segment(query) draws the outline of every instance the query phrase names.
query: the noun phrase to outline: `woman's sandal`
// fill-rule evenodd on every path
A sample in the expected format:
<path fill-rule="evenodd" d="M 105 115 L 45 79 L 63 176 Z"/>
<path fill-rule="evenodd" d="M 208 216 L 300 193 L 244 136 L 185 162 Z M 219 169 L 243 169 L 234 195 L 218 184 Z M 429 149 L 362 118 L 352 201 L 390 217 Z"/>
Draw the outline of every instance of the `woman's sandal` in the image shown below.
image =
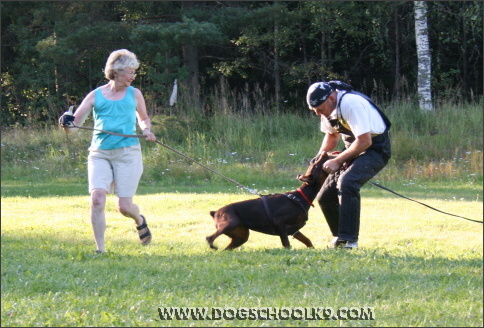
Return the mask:
<path fill-rule="evenodd" d="M 151 241 L 152 237 L 150 230 L 147 225 L 145 217 L 142 214 L 141 216 L 143 219 L 143 223 L 135 228 L 139 231 L 145 229 L 146 229 L 146 232 L 140 235 L 139 234 L 140 242 L 140 243 L 144 246 L 148 245 Z"/>

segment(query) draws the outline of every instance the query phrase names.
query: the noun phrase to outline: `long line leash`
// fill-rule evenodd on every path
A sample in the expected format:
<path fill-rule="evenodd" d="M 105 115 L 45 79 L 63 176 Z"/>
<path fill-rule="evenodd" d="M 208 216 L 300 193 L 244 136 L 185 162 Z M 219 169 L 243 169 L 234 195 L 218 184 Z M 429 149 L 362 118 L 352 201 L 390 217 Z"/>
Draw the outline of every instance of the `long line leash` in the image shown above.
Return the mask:
<path fill-rule="evenodd" d="M 227 177 L 222 174 L 203 164 L 190 157 L 167 145 L 161 142 L 162 141 L 155 140 L 155 142 L 166 148 L 187 159 L 197 164 L 215 174 L 220 176 L 230 182 L 236 185 L 240 188 L 248 191 L 252 194 L 261 196 L 256 191 L 247 187 L 232 179 Z M 438 212 L 460 218 L 470 221 L 479 223 L 483 224 L 484 222 L 476 220 L 471 219 L 457 215 L 442 211 L 426 204 L 407 197 L 400 194 L 392 190 L 371 181 L 369 183 L 377 187 L 403 198 L 417 203 L 427 207 Z M 121 134 L 94 128 L 77 126 L 78 125 L 73 125 L 73 127 L 86 130 L 97 131 L 109 134 L 114 135 L 125 137 L 145 138 L 145 135 L 131 135 Z"/>
<path fill-rule="evenodd" d="M 410 198 L 404 196 L 395 192 L 395 191 L 389 189 L 374 182 L 370 181 L 369 182 L 369 183 L 377 187 L 392 193 L 398 196 L 403 198 L 417 203 L 427 207 L 438 212 L 460 218 L 470 221 L 479 223 L 483 224 L 483 222 L 467 218 L 453 214 L 445 212 L 428 205 Z"/>

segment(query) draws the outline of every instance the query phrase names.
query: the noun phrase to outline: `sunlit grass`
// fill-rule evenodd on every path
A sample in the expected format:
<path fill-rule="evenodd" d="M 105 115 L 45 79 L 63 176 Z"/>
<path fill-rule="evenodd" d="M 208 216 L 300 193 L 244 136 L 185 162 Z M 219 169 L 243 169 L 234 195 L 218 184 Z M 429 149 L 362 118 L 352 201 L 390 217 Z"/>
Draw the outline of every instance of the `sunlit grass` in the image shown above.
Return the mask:
<path fill-rule="evenodd" d="M 2 326 L 303 326 L 463 326 L 482 326 L 482 274 L 483 238 L 482 225 L 438 213 L 427 208 L 367 187 L 363 192 L 360 249 L 353 252 L 337 251 L 327 248 L 331 236 L 318 206 L 310 210 L 308 223 L 302 230 L 314 243 L 316 249 L 307 249 L 297 241 L 291 238 L 292 250 L 282 250 L 279 238 L 252 232 L 248 242 L 239 250 L 228 252 L 209 250 L 204 238 L 215 230 L 213 221 L 208 212 L 234 201 L 253 198 L 245 193 L 199 193 L 173 192 L 143 194 L 134 198 L 147 218 L 154 237 L 152 244 L 147 247 L 140 246 L 133 222 L 116 212 L 114 195 L 108 198 L 107 212 L 107 256 L 96 256 L 89 219 L 89 196 L 27 197 L 2 197 Z M 238 320 L 194 321 L 158 321 L 158 306 L 255 307 L 282 307 L 329 306 L 334 307 L 369 306 L 375 308 L 376 321 L 242 321 Z M 444 197 L 418 199 L 441 209 L 475 219 L 482 218 L 482 200 L 454 200 L 448 190 Z M 222 248 L 228 243 L 228 237 L 222 236 L 215 243 Z"/>

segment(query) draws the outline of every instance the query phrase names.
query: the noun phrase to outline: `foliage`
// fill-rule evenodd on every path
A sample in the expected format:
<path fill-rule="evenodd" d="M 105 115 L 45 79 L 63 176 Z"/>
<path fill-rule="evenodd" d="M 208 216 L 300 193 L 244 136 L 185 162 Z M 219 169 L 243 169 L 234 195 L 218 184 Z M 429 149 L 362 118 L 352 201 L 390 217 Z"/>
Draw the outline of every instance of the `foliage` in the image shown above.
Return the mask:
<path fill-rule="evenodd" d="M 105 81 L 102 71 L 108 54 L 115 49 L 127 48 L 137 53 L 142 63 L 137 82 L 148 98 L 153 112 L 160 113 L 168 110 L 167 101 L 175 78 L 186 91 L 181 97 L 193 98 L 194 105 L 223 87 L 227 93 L 244 93 L 247 98 L 259 89 L 266 91 L 260 100 L 271 112 L 283 110 L 297 111 L 304 103 L 304 96 L 308 85 L 316 80 L 339 78 L 349 81 L 358 89 L 382 101 L 415 101 L 416 79 L 416 65 L 412 2 L 392 1 L 381 2 L 351 1 L 289 1 L 261 2 L 245 1 L 215 2 L 151 1 L 134 2 L 128 1 L 34 2 L 1 2 L 2 28 L 2 99 L 2 126 L 18 124 L 27 125 L 39 122 L 53 122 L 70 104 L 78 104 L 87 93 Z M 429 2 L 430 41 L 432 50 L 434 97 L 442 99 L 456 97 L 460 100 L 476 102 L 482 94 L 483 84 L 482 38 L 483 34 L 483 3 L 478 1 L 461 1 L 439 2 Z"/>

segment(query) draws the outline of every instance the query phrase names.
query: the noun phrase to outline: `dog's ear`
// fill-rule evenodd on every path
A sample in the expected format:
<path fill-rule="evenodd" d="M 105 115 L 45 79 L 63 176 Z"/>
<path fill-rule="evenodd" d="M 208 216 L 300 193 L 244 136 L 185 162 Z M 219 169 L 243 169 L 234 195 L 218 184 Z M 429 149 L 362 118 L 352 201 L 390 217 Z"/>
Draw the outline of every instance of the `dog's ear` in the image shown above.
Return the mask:
<path fill-rule="evenodd" d="M 210 211 L 210 214 L 213 218 L 215 214 L 215 211 Z"/>
<path fill-rule="evenodd" d="M 325 152 L 322 152 L 317 162 L 320 163 L 320 162 L 324 162 L 329 159 L 330 154 L 328 152 L 324 151 Z"/>
<path fill-rule="evenodd" d="M 324 151 L 321 153 L 320 153 L 310 161 L 310 165 L 314 165 L 322 161 L 326 161 L 327 160 L 329 156 L 328 152 Z"/>

